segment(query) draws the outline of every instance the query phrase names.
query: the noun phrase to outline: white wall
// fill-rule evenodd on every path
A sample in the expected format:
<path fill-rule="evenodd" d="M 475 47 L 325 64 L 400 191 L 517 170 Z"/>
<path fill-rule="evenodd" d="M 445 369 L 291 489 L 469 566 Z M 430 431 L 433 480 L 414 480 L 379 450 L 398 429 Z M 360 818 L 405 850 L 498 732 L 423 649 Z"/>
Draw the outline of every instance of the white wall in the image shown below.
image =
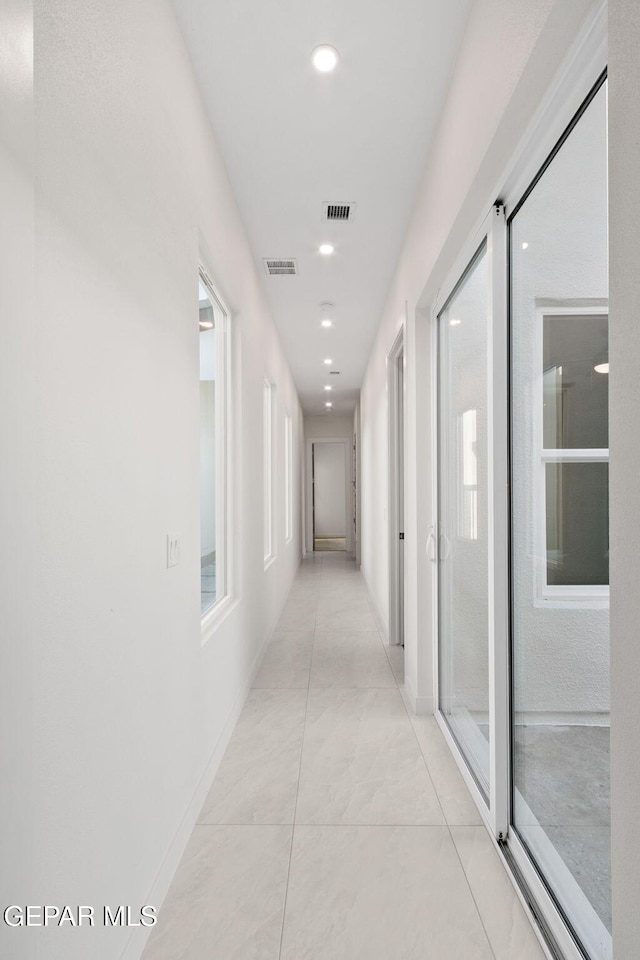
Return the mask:
<path fill-rule="evenodd" d="M 40 572 L 38 545 L 38 521 L 34 507 L 39 466 L 36 445 L 40 431 L 35 398 L 40 391 L 32 358 L 38 354 L 38 318 L 33 278 L 34 250 L 33 122 L 32 15 L 30 0 L 7 0 L 2 6 L 0 30 L 0 493 L 0 645 L 3 665 L 0 675 L 0 760 L 3 772 L 3 786 L 0 792 L 0 846 L 3 855 L 0 870 L 0 897 L 3 904 L 28 903 L 38 851 L 33 834 L 34 811 L 33 756 L 34 665 L 37 657 L 35 629 Z M 35 954 L 1 949 L 0 954 L 18 959 Z"/>
<path fill-rule="evenodd" d="M 346 531 L 345 444 L 322 441 L 314 444 L 314 530 L 316 538 L 337 537 L 345 537 Z"/>
<path fill-rule="evenodd" d="M 398 265 L 385 307 L 361 392 L 362 478 L 362 570 L 373 594 L 379 597 L 388 618 L 387 437 L 386 357 L 408 310 L 405 334 L 405 389 L 407 398 L 405 496 L 405 662 L 408 694 L 417 710 L 433 710 L 433 653 L 428 631 L 433 618 L 432 569 L 425 552 L 429 524 L 433 523 L 429 427 L 431 421 L 430 340 L 430 311 L 440 287 L 462 249 L 494 201 L 505 170 L 593 2 L 589 0 L 476 0 L 472 9 L 448 95 Z"/>
<path fill-rule="evenodd" d="M 38 141 L 35 198 L 35 271 L 31 255 L 33 181 L 29 167 L 29 10 L 13 2 L 4 6 L 15 26 L 0 33 L 9 102 L 0 122 L 0 186 L 4 200 L 0 229 L 2 322 L 0 432 L 2 451 L 2 641 L 8 648 L 10 690 L 1 697 L 6 745 L 4 770 L 12 769 L 1 822 L 11 832 L 2 852 L 3 903 L 159 905 L 271 629 L 277 619 L 300 558 L 300 536 L 284 543 L 284 484 L 277 481 L 278 560 L 265 572 L 256 540 L 262 527 L 261 475 L 254 451 L 262 449 L 262 385 L 265 374 L 278 385 L 278 478 L 284 475 L 284 410 L 293 415 L 297 476 L 302 469 L 302 413 L 261 290 L 238 213 L 168 1 L 37 0 L 35 126 Z M 236 604 L 206 645 L 200 642 L 198 262 L 200 250 L 232 313 L 235 492 Z M 2 924 L 0 953 L 15 960 L 110 960 L 140 956 L 139 930 L 123 955 L 130 931 L 123 929 L 10 930 Z M 167 531 L 181 537 L 181 563 L 169 570 L 164 563 Z M 295 498 L 295 528 L 300 526 L 300 497 Z"/>
<path fill-rule="evenodd" d="M 347 438 L 351 439 L 353 430 L 353 420 L 351 416 L 335 417 L 331 415 L 325 416 L 304 416 L 304 431 L 305 437 L 309 439 L 318 438 Z"/>
<path fill-rule="evenodd" d="M 640 541 L 640 512 L 637 507 L 640 466 L 640 432 L 637 425 L 640 406 L 640 323 L 640 286 L 638 282 L 638 233 L 640 221 L 640 169 L 638 165 L 640 81 L 640 8 L 635 0 L 609 0 L 609 50 L 610 318 L 610 347 L 611 381 L 610 405 L 611 457 L 610 488 L 611 537 L 612 771 L 613 952 L 615 960 L 636 960 L 640 938 L 640 912 L 637 905 L 640 886 L 640 835 L 637 828 L 638 800 L 640 796 L 640 696 L 640 645 L 637 638 L 640 619 L 640 592 L 638 588 L 638 545 Z"/>

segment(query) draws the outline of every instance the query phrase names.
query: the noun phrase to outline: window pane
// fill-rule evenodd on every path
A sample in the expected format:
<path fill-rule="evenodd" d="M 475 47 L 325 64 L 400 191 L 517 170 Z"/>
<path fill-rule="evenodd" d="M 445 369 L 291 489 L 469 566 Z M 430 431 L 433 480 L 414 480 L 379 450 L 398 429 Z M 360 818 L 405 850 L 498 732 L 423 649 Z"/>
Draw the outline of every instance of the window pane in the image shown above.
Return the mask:
<path fill-rule="evenodd" d="M 597 93 L 510 223 L 511 300 L 512 504 L 512 818 L 517 833 L 590 958 L 604 960 L 611 956 L 609 748 L 609 620 L 606 597 L 593 588 L 608 581 L 607 508 L 607 463 L 581 462 L 559 454 L 554 463 L 542 451 L 607 448 L 607 375 L 594 369 L 608 359 L 606 322 L 608 287 L 607 236 L 606 85 Z M 559 599 L 539 586 L 546 580 Z"/>
<path fill-rule="evenodd" d="M 488 575 L 487 488 L 487 336 L 488 271 L 486 245 L 483 245 L 445 309 L 438 317 L 439 345 L 439 494 L 440 562 L 439 567 L 440 707 L 482 791 L 489 797 Z"/>
<path fill-rule="evenodd" d="M 544 315 L 543 328 L 543 356 L 544 388 L 543 393 L 544 447 L 548 449 L 558 448 L 575 449 L 608 448 L 608 376 L 604 369 L 608 370 L 608 321 L 606 315 L 573 313 L 564 315 Z"/>
<path fill-rule="evenodd" d="M 199 290 L 200 390 L 200 499 L 201 533 L 201 612 L 203 613 L 213 605 L 217 599 L 216 580 L 216 330 L 214 308 L 205 288 L 200 283 Z"/>
<path fill-rule="evenodd" d="M 549 585 L 605 585 L 609 583 L 608 504 L 608 464 L 603 462 L 589 463 L 546 463 L 547 581 Z"/>

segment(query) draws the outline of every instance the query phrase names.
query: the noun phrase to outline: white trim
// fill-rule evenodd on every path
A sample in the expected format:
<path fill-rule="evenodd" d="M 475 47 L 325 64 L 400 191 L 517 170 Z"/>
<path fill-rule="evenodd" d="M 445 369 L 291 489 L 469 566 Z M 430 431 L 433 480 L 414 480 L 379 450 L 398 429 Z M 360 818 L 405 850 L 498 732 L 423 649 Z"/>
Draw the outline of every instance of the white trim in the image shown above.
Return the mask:
<path fill-rule="evenodd" d="M 352 531 L 351 486 L 352 436 L 348 438 L 342 437 L 307 437 L 306 442 L 306 515 L 306 553 L 313 555 L 314 551 L 313 532 L 313 499 L 312 456 L 313 445 L 317 443 L 340 443 L 344 445 L 345 472 L 345 552 L 352 553 Z"/>
<path fill-rule="evenodd" d="M 232 538 L 229 534 L 231 523 L 235 516 L 235 496 L 234 492 L 235 460 L 232 454 L 232 442 L 235 426 L 232 420 L 232 393 L 234 386 L 231 375 L 233 355 L 231 343 L 232 328 L 230 311 L 201 259 L 198 270 L 199 281 L 207 292 L 214 311 L 216 336 L 215 340 L 216 386 L 215 421 L 215 467 L 216 601 L 201 614 L 201 643 L 205 644 L 235 605 L 235 550 Z M 221 317 L 215 317 L 216 307 Z"/>
<path fill-rule="evenodd" d="M 489 582 L 488 587 L 488 641 L 490 755 L 489 759 L 490 817 L 494 836 L 499 839 L 506 838 L 509 826 L 510 692 L 508 655 L 509 645 L 509 471 L 508 447 L 509 425 L 508 382 L 509 371 L 507 317 L 507 232 L 504 208 L 496 204 L 492 211 L 487 240 L 488 248 L 489 287 L 487 370 L 488 425 L 487 452 Z"/>
<path fill-rule="evenodd" d="M 378 631 L 384 643 L 389 644 L 389 628 L 379 604 L 376 593 L 373 589 L 368 579 L 366 568 L 361 567 L 361 571 L 367 592 L 369 602 Z"/>
<path fill-rule="evenodd" d="M 544 448 L 544 319 L 548 316 L 602 316 L 608 318 L 609 310 L 606 300 L 595 303 L 578 302 L 574 304 L 564 300 L 557 305 L 552 301 L 546 299 L 543 305 L 537 305 L 535 312 L 535 348 L 533 360 L 532 392 L 533 452 L 532 462 L 536 465 L 533 489 L 533 504 L 535 555 L 534 568 L 534 607 L 546 608 L 606 607 L 610 592 L 608 584 L 596 585 L 549 585 L 547 581 L 546 492 L 545 464 L 571 462 L 582 463 L 609 462 L 609 450 L 605 448 Z"/>
<path fill-rule="evenodd" d="M 493 827 L 491 823 L 489 807 L 485 798 L 481 791 L 468 763 L 450 729 L 444 715 L 437 706 L 435 712 L 435 718 L 452 754 L 467 787 L 489 832 L 494 835 Z"/>
<path fill-rule="evenodd" d="M 265 572 L 277 558 L 277 539 L 276 516 L 277 512 L 276 491 L 277 487 L 275 474 L 277 461 L 276 438 L 276 384 L 264 375 L 262 393 L 263 429 L 263 555 Z"/>
<path fill-rule="evenodd" d="M 584 955 L 561 916 L 554 900 L 547 889 L 520 839 L 513 829 L 509 835 L 507 847 L 547 923 L 552 934 L 561 950 L 565 960 L 584 960 Z M 602 932 L 608 933 L 564 864 L 554 850 L 557 867 L 561 864 L 566 872 L 565 877 L 571 890 L 570 899 L 582 907 L 589 905 L 589 921 L 586 928 L 580 931 L 580 936 L 584 938 L 585 948 L 592 949 L 597 943 L 603 948 L 601 952 L 592 954 L 594 960 L 608 960 L 611 956 L 611 945 L 603 941 Z M 516 798 L 516 807 L 525 803 L 519 794 Z M 549 853 L 553 848 L 549 842 Z"/>
<path fill-rule="evenodd" d="M 436 421 L 435 489 L 437 528 L 436 598 L 439 606 L 440 594 L 443 531 L 440 527 L 439 478 L 442 449 L 439 427 L 441 400 L 441 379 L 439 331 L 449 304 L 466 279 L 484 248 L 487 266 L 487 366 L 486 370 L 487 410 L 487 515 L 488 615 L 487 624 L 488 646 L 487 652 L 490 747 L 485 751 L 486 740 L 460 734 L 466 744 L 478 744 L 482 749 L 466 758 L 476 791 L 481 796 L 475 777 L 488 788 L 489 804 L 485 803 L 487 822 L 496 837 L 508 835 L 508 685 L 507 656 L 508 598 L 507 545 L 508 518 L 506 504 L 507 480 L 507 439 L 506 272 L 506 226 L 503 207 L 494 205 L 471 241 L 466 245 L 446 279 L 433 311 L 437 361 L 435 417 Z M 436 671 L 438 678 L 437 714 L 455 743 L 455 738 L 441 710 L 439 689 L 440 661 L 449 651 L 440 646 L 439 618 L 436 622 Z M 493 469 L 496 439 L 500 438 L 497 469 Z M 504 730 L 496 737 L 496 724 L 502 720 Z M 486 770 L 482 769 L 480 757 L 486 757 Z M 499 600 L 495 600 L 498 579 L 500 583 Z M 497 392 L 497 403 L 492 400 L 492 390 Z M 501 798 L 495 801 L 499 788 L 503 791 Z M 496 548 L 496 536 L 502 537 Z"/>
<path fill-rule="evenodd" d="M 287 544 L 293 539 L 293 459 L 293 423 L 291 415 L 286 411 L 284 421 L 284 451 L 285 463 L 284 467 L 285 475 L 285 544 Z"/>
<path fill-rule="evenodd" d="M 398 396 L 400 383 L 398 364 L 401 357 L 404 367 L 404 336 L 405 326 L 404 321 L 387 356 L 387 401 L 388 449 L 388 548 L 389 621 L 388 643 L 393 646 L 403 642 L 402 611 L 404 600 L 404 578 L 402 572 L 399 517 L 402 504 L 404 500 L 404 463 L 400 464 L 400 451 L 404 449 L 403 439 L 405 418 L 405 402 L 404 375 L 402 379 L 403 393 L 400 401 Z"/>

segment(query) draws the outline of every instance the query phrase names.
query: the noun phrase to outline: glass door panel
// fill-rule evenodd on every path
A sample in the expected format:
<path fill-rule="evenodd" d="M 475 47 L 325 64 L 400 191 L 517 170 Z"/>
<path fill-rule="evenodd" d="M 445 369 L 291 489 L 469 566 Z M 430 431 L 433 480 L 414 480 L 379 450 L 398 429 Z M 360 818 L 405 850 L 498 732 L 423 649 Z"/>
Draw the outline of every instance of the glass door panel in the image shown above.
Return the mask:
<path fill-rule="evenodd" d="M 536 869 L 587 953 L 596 960 L 611 957 L 609 734 L 608 505 L 608 428 L 606 86 L 602 85 L 510 221 L 511 306 L 512 608 L 512 823 Z"/>
<path fill-rule="evenodd" d="M 489 797 L 490 749 L 488 653 L 489 575 L 487 438 L 488 426 L 488 251 L 484 242 L 438 317 L 438 393 L 439 473 L 438 477 L 439 707 L 487 802 Z"/>

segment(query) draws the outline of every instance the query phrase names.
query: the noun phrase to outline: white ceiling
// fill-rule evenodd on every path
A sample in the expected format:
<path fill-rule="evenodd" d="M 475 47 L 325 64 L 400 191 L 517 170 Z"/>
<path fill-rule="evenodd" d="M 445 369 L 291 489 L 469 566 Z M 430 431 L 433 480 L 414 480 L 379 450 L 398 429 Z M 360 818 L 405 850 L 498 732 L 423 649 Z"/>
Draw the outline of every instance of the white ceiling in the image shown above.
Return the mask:
<path fill-rule="evenodd" d="M 256 263 L 306 414 L 325 413 L 323 384 L 332 383 L 333 414 L 352 411 L 391 281 L 472 0 L 276 0 L 173 0 L 244 222 Z M 311 49 L 326 42 L 340 51 L 339 67 L 331 74 L 317 74 L 310 61 Z M 349 224 L 322 222 L 322 203 L 355 201 L 356 218 Z M 263 258 L 297 258 L 298 277 L 267 277 Z M 333 329 L 320 328 L 320 301 L 335 302 Z M 317 251 L 321 242 L 333 243 L 336 253 L 324 258 Z M 330 357 L 341 376 L 328 376 L 322 359 Z"/>

